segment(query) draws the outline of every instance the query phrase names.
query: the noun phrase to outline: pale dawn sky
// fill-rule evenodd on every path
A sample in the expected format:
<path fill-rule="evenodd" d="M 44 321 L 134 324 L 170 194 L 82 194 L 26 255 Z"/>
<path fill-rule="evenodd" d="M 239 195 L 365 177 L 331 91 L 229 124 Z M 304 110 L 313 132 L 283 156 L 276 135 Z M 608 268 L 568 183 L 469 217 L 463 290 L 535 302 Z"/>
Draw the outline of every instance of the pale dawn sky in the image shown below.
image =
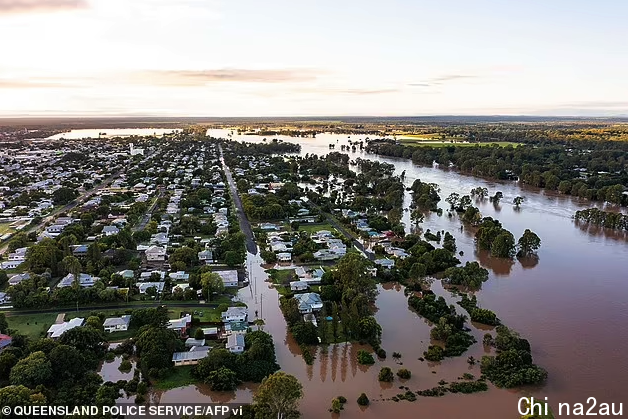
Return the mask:
<path fill-rule="evenodd" d="M 529 0 L 525 1 L 479 0 L 314 0 L 0 0 L 0 38 L 2 42 L 0 66 L 0 116 L 61 115 L 245 116 L 420 115 L 445 114 L 628 115 L 628 50 L 628 2 L 620 0 Z"/>

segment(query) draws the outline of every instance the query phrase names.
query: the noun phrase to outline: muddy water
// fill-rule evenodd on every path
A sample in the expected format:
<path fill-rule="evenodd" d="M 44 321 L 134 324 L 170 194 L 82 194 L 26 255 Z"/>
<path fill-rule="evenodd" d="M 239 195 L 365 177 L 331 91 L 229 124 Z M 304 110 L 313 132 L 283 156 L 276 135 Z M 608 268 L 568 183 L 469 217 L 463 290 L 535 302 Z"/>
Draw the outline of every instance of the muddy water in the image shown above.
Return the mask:
<path fill-rule="evenodd" d="M 479 376 L 479 366 L 469 367 L 465 356 L 480 357 L 486 352 L 480 341 L 486 329 L 470 325 L 478 342 L 464 356 L 439 363 L 420 362 L 418 358 L 429 344 L 429 324 L 408 309 L 402 286 L 384 283 L 377 300 L 377 319 L 383 328 L 382 345 L 391 355 L 394 350 L 402 354 L 401 363 L 413 373 L 412 378 L 403 384 L 397 379 L 391 388 L 377 382 L 377 373 L 382 366 L 401 367 L 390 357 L 369 367 L 356 365 L 355 358 L 359 345 L 341 344 L 318 350 L 314 365 L 308 367 L 303 361 L 298 347 L 288 334 L 278 306 L 276 291 L 268 286 L 259 256 L 249 256 L 253 272 L 253 283 L 240 291 L 240 298 L 248 303 L 251 316 L 258 310 L 266 323 L 265 329 L 275 338 L 278 361 L 284 370 L 296 376 L 304 384 L 305 394 L 300 410 L 305 418 L 331 417 L 328 411 L 332 398 L 341 395 L 350 400 L 340 416 L 350 418 L 377 418 L 387 415 L 399 418 L 486 418 L 517 419 L 517 399 L 524 393 L 546 398 L 555 409 L 559 402 L 585 402 L 588 397 L 596 397 L 598 402 L 626 402 L 625 389 L 628 384 L 628 358 L 625 353 L 628 343 L 625 325 L 628 320 L 628 243 L 625 237 L 604 230 L 575 225 L 570 217 L 577 209 L 591 206 L 588 202 L 532 189 L 523 189 L 514 183 L 492 182 L 434 168 L 417 167 L 407 160 L 382 158 L 357 152 L 349 154 L 394 163 L 397 173 L 405 172 L 408 186 L 416 179 L 440 184 L 442 200 L 452 192 L 466 194 L 475 186 L 487 187 L 492 195 L 497 189 L 505 194 L 501 205 L 495 206 L 487 201 L 477 204 L 483 215 L 497 218 L 518 238 L 527 227 L 536 232 L 543 241 L 538 260 L 499 260 L 474 250 L 472 231 L 460 230 L 460 220 L 430 213 L 421 227 L 449 231 L 456 237 L 458 249 L 463 251 L 462 261 L 477 260 L 490 271 L 490 277 L 477 294 L 480 306 L 495 310 L 504 323 L 518 331 L 532 343 L 534 360 L 549 371 L 549 380 L 542 388 L 511 390 L 491 389 L 486 393 L 471 395 L 448 395 L 442 398 L 419 398 L 415 403 L 374 400 L 391 397 L 400 392 L 400 384 L 416 390 L 432 387 L 441 379 L 452 380 L 466 372 Z M 317 139 L 284 139 L 303 144 L 302 153 L 328 153 L 328 143 L 347 144 L 346 136 L 318 136 Z M 169 391 L 161 395 L 162 401 L 221 397 L 198 385 Z M 363 410 L 354 402 L 362 391 L 375 401 Z M 244 402 L 252 399 L 249 390 L 243 389 L 234 393 L 236 400 Z M 510 203 L 517 194 L 527 197 L 520 210 L 516 210 Z M 453 303 L 454 299 L 435 281 L 432 289 Z M 237 140 L 262 141 L 258 136 L 234 136 Z M 211 130 L 209 134 L 226 137 L 227 130 Z M 410 225 L 408 212 L 404 214 L 406 225 Z"/>

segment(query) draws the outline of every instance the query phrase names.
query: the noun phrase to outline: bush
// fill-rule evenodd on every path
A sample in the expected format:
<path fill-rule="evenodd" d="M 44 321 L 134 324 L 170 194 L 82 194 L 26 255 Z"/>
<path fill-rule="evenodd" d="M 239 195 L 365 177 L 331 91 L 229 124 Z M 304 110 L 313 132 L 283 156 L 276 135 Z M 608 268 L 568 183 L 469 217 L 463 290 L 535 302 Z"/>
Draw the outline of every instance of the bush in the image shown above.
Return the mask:
<path fill-rule="evenodd" d="M 110 351 L 108 351 L 105 355 L 105 360 L 108 361 L 113 361 L 115 359 L 116 355 L 114 352 Z"/>
<path fill-rule="evenodd" d="M 197 328 L 194 335 L 194 339 L 198 340 L 202 340 L 206 337 L 205 336 L 203 331 L 201 327 Z"/>
<path fill-rule="evenodd" d="M 382 348 L 378 348 L 376 352 L 378 357 L 381 358 L 385 359 L 387 355 L 385 350 Z"/>
<path fill-rule="evenodd" d="M 392 357 L 395 359 L 399 359 L 403 356 L 398 352 L 393 352 Z"/>
<path fill-rule="evenodd" d="M 373 357 L 370 353 L 365 350 L 359 350 L 357 356 L 357 360 L 359 364 L 364 365 L 371 365 L 375 363 L 375 361 Z"/>
<path fill-rule="evenodd" d="M 146 400 L 144 396 L 145 395 L 137 394 L 135 398 L 135 404 L 143 404 Z"/>
<path fill-rule="evenodd" d="M 344 396 L 339 396 L 337 397 L 339 401 L 343 404 L 344 404 L 348 401 L 347 400 Z"/>
<path fill-rule="evenodd" d="M 411 376 L 411 371 L 407 369 L 403 368 L 402 368 L 397 371 L 397 376 L 402 379 L 409 379 Z"/>
<path fill-rule="evenodd" d="M 334 413 L 340 413 L 340 412 L 343 408 L 342 404 L 338 398 L 334 398 L 332 401 L 330 411 Z"/>
<path fill-rule="evenodd" d="M 394 379 L 394 375 L 392 371 L 389 367 L 383 367 L 380 371 L 378 376 L 378 380 L 384 382 L 392 382 Z"/>
<path fill-rule="evenodd" d="M 147 383 L 144 381 L 142 381 L 137 384 L 137 393 L 143 395 L 147 393 L 148 387 Z"/>
<path fill-rule="evenodd" d="M 428 350 L 424 352 L 424 356 L 426 360 L 435 362 L 444 359 L 444 353 L 443 349 L 439 346 L 433 345 L 428 346 Z"/>
<path fill-rule="evenodd" d="M 130 372 L 132 368 L 132 366 L 131 362 L 127 359 L 126 359 L 122 361 L 118 369 L 122 372 Z"/>
<path fill-rule="evenodd" d="M 358 405 L 363 406 L 368 406 L 370 402 L 370 401 L 365 393 L 361 393 L 361 394 L 357 400 Z"/>

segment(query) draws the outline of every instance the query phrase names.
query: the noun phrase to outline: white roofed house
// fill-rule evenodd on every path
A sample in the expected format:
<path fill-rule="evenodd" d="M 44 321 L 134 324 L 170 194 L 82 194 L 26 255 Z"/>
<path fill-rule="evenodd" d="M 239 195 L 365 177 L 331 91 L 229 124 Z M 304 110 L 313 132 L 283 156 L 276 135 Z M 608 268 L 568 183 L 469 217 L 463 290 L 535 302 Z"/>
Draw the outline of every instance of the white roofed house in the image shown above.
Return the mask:
<path fill-rule="evenodd" d="M 166 256 L 166 249 L 165 247 L 157 246 L 150 246 L 149 248 L 145 250 L 145 253 L 147 261 L 164 261 Z"/>
<path fill-rule="evenodd" d="M 319 295 L 315 293 L 306 293 L 302 294 L 297 294 L 293 297 L 297 300 L 299 308 L 300 314 L 305 314 L 312 313 L 316 311 L 320 311 L 323 307 L 323 302 Z"/>
<path fill-rule="evenodd" d="M 110 236 L 118 234 L 120 230 L 119 229 L 118 227 L 114 226 L 105 226 L 102 231 L 102 233 L 106 236 Z"/>
<path fill-rule="evenodd" d="M 244 335 L 240 334 L 230 334 L 227 339 L 226 348 L 232 353 L 241 353 L 244 351 L 245 345 Z"/>
<path fill-rule="evenodd" d="M 147 290 L 154 287 L 158 294 L 162 292 L 164 288 L 165 282 L 144 282 L 142 283 L 138 283 L 138 285 L 137 286 L 140 294 L 146 294 Z"/>
<path fill-rule="evenodd" d="M 10 286 L 16 285 L 23 281 L 23 280 L 30 279 L 30 274 L 28 273 L 22 273 L 20 274 L 16 274 L 10 277 L 8 282 Z"/>
<path fill-rule="evenodd" d="M 303 291 L 309 289 L 309 286 L 307 282 L 303 281 L 292 281 L 294 282 L 290 282 L 290 287 L 291 291 Z"/>
<path fill-rule="evenodd" d="M 229 271 L 218 271 L 214 272 L 216 273 L 222 278 L 224 286 L 228 288 L 229 287 L 238 287 L 239 284 L 238 279 L 238 274 L 236 270 L 231 270 Z"/>
<path fill-rule="evenodd" d="M 238 321 L 242 322 L 246 321 L 248 315 L 248 311 L 246 307 L 230 307 L 220 315 L 223 322 L 231 322 Z"/>
<path fill-rule="evenodd" d="M 198 252 L 198 257 L 199 261 L 204 261 L 205 263 L 209 263 L 213 262 L 213 252 L 209 250 L 204 250 L 200 252 Z"/>
<path fill-rule="evenodd" d="M 48 329 L 47 334 L 47 338 L 57 339 L 65 332 L 74 328 L 82 326 L 84 322 L 84 318 L 74 318 L 69 321 L 58 324 L 54 324 Z"/>
<path fill-rule="evenodd" d="M 79 286 L 87 288 L 93 286 L 100 278 L 92 276 L 92 275 L 84 273 L 79 274 L 78 282 Z M 61 279 L 57 285 L 57 288 L 61 288 L 68 287 L 73 285 L 76 279 L 74 274 L 70 273 L 65 276 L 65 277 Z"/>
<path fill-rule="evenodd" d="M 130 315 L 125 315 L 120 317 L 106 318 L 103 323 L 104 331 L 106 332 L 127 331 L 129 325 L 131 317 Z"/>
<path fill-rule="evenodd" d="M 278 261 L 283 262 L 291 262 L 292 260 L 292 253 L 288 252 L 282 252 L 276 254 Z"/>

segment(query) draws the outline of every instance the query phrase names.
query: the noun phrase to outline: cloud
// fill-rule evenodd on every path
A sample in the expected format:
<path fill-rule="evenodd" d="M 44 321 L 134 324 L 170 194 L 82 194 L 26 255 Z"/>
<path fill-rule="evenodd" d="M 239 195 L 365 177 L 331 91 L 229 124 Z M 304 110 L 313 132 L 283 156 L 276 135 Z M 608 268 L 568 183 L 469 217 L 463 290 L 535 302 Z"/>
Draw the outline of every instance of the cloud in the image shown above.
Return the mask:
<path fill-rule="evenodd" d="M 66 79 L 44 79 L 34 78 L 22 79 L 4 78 L 0 78 L 0 89 L 20 89 L 43 88 L 75 87 L 79 87 L 79 85 Z"/>
<path fill-rule="evenodd" d="M 466 74 L 447 74 L 431 78 L 421 82 L 411 83 L 407 86 L 416 87 L 430 87 L 442 85 L 451 82 L 467 79 L 472 79 L 480 77 L 476 75 Z"/>
<path fill-rule="evenodd" d="M 217 69 L 213 70 L 154 70 L 142 71 L 131 76 L 132 82 L 140 82 L 144 84 L 176 86 L 200 86 L 212 83 L 282 83 L 311 81 L 316 79 L 321 72 L 310 70 L 280 69 L 255 70 L 250 69 Z"/>
<path fill-rule="evenodd" d="M 0 14 L 24 13 L 41 12 L 46 12 L 83 9 L 89 6 L 87 0 L 0 0 Z"/>

